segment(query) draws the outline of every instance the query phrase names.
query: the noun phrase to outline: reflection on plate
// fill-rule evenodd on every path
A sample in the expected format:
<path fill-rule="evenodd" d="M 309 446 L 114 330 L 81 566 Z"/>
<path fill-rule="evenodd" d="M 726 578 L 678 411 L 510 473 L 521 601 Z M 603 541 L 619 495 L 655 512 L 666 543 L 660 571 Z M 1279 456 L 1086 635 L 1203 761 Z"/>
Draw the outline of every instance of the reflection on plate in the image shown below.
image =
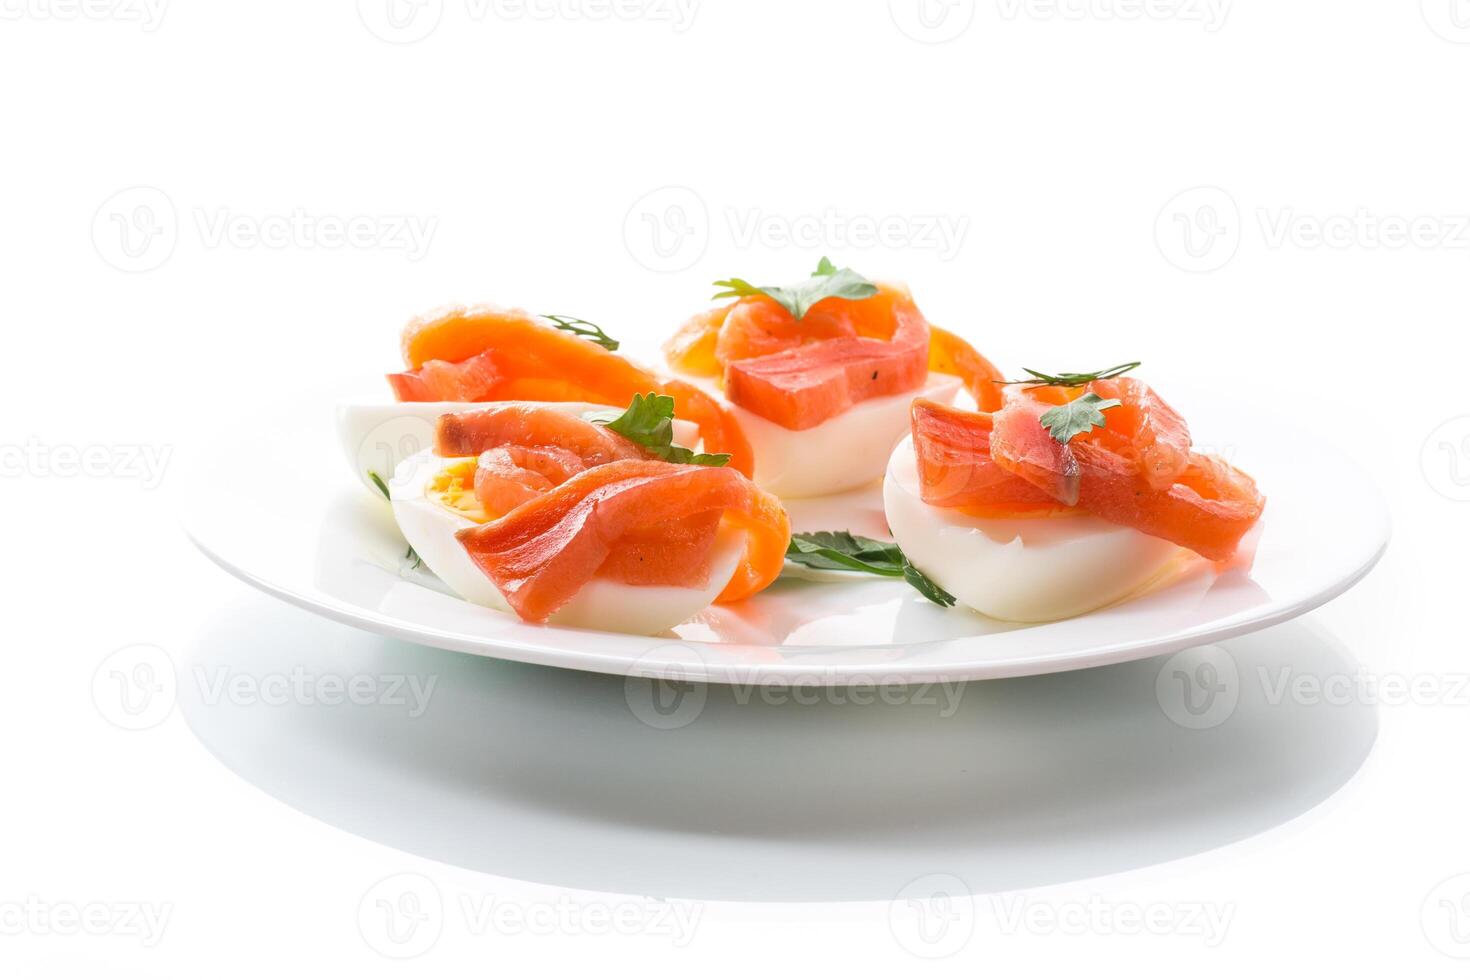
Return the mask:
<path fill-rule="evenodd" d="M 179 676 L 290 675 L 364 678 L 385 696 L 348 704 L 303 699 L 280 705 L 210 699 L 204 685 L 180 684 L 181 713 L 201 742 L 231 770 L 283 802 L 335 827 L 409 853 L 490 874 L 572 888 L 686 899 L 778 901 L 889 900 L 918 877 L 944 872 L 972 893 L 1027 888 L 1128 870 L 1207 851 L 1293 820 L 1331 796 L 1358 770 L 1376 739 L 1375 707 L 1272 697 L 1280 676 L 1350 676 L 1361 668 L 1338 642 L 1302 620 L 1197 652 L 1086 671 L 979 683 L 947 682 L 894 691 L 683 685 L 682 698 L 651 710 L 654 683 L 471 657 L 356 632 L 249 594 L 208 622 Z M 1213 697 L 1187 682 L 1213 667 Z"/>

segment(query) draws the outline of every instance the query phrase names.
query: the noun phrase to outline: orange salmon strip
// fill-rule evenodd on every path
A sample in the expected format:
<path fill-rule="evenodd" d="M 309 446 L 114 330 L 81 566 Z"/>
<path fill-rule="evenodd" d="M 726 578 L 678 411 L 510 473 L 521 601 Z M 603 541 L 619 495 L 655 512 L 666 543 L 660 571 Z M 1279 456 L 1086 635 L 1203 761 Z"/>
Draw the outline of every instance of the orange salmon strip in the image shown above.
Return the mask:
<path fill-rule="evenodd" d="M 1004 376 L 999 369 L 967 342 L 953 333 L 930 324 L 931 335 L 928 366 L 929 371 L 960 377 L 981 411 L 992 412 L 1001 408 Z"/>
<path fill-rule="evenodd" d="M 463 400 L 468 401 L 528 400 L 583 401 L 625 407 L 636 393 L 658 392 L 674 398 L 676 416 L 698 424 L 706 451 L 731 454 L 730 466 L 747 475 L 753 471 L 753 452 L 737 421 L 710 396 L 686 382 L 662 380 L 611 351 L 546 324 L 525 311 L 493 308 L 467 309 L 459 308 L 412 322 L 405 330 L 401 344 L 408 371 L 389 375 L 389 381 L 401 401 Z"/>
<path fill-rule="evenodd" d="M 911 408 L 911 426 L 923 501 L 934 506 L 960 508 L 973 516 L 998 519 L 1055 516 L 1078 512 L 1061 504 L 1044 491 L 997 465 L 990 453 L 991 414 L 970 412 L 927 399 L 916 399 Z"/>
<path fill-rule="evenodd" d="M 718 514 L 748 532 L 746 550 L 736 574 L 716 601 L 738 601 L 766 587 L 780 574 L 790 534 L 789 523 L 779 502 L 728 467 L 687 466 L 651 460 L 624 460 L 591 468 L 496 520 L 458 532 L 458 539 L 523 620 L 542 623 L 604 569 L 631 536 L 648 568 L 666 561 L 689 561 L 692 541 L 706 541 L 698 562 L 703 579 L 690 576 L 689 565 L 682 566 L 685 586 L 697 587 L 708 581 L 708 560 L 714 525 L 706 515 Z M 670 526 L 672 535 L 661 541 L 656 528 Z M 627 554 L 617 559 L 625 569 Z"/>
<path fill-rule="evenodd" d="M 644 454 L 641 448 L 607 427 L 549 408 L 531 405 L 494 405 L 481 409 L 441 415 L 435 425 L 435 454 L 448 457 L 477 455 L 488 450 L 512 444 L 526 446 L 554 446 L 573 453 L 588 466 L 629 458 L 642 458 Z"/>
<path fill-rule="evenodd" d="M 725 320 L 718 349 L 725 355 L 725 392 L 730 401 L 791 430 L 809 429 L 865 400 L 921 388 L 928 371 L 929 326 L 909 296 L 891 287 L 881 287 L 878 295 L 862 300 L 824 299 L 799 323 L 780 305 L 757 298 L 741 301 Z M 747 352 L 756 354 L 742 359 L 735 355 Z M 886 327 L 886 337 L 872 336 Z"/>
<path fill-rule="evenodd" d="M 1106 426 L 1074 436 L 1071 445 L 1090 444 L 1133 461 L 1146 482 L 1154 489 L 1167 489 L 1189 465 L 1191 438 L 1186 421 L 1144 382 L 1130 377 L 1094 381 L 1079 387 L 1030 387 L 1018 385 L 1004 389 L 1004 402 L 1040 402 L 1042 411 L 1092 393 L 1103 399 L 1115 399 L 1123 403 L 1106 410 Z"/>
<path fill-rule="evenodd" d="M 498 517 L 534 497 L 541 495 L 587 468 L 622 459 L 646 458 L 643 449 L 604 426 L 540 405 L 496 405 L 479 410 L 441 415 L 436 423 L 435 453 L 443 457 L 479 456 L 474 483 L 475 495 L 488 515 Z"/>
<path fill-rule="evenodd" d="M 1266 502 L 1250 477 L 1221 460 L 1186 449 L 1182 459 L 1176 458 L 1173 445 L 1165 452 L 1151 434 L 1141 446 L 1121 441 L 1121 433 L 1101 434 L 1113 425 L 1112 413 L 1123 409 L 1108 409 L 1106 429 L 1075 437 L 1066 446 L 1056 441 L 1039 421 L 1042 413 L 1053 405 L 1043 397 L 1008 397 L 1006 406 L 993 417 L 990 449 L 996 464 L 1067 504 L 1073 504 L 1094 515 L 1185 547 L 1210 560 L 1223 561 L 1233 556 L 1243 536 L 1258 522 Z M 1174 475 L 1162 486 L 1158 459 L 1167 454 Z M 1127 415 L 1120 414 L 1120 429 Z"/>
<path fill-rule="evenodd" d="M 884 285 L 877 296 L 859 301 L 830 298 L 817 303 L 800 322 L 768 296 L 751 296 L 692 316 L 664 345 L 665 356 L 675 371 L 701 377 L 719 377 L 728 384 L 728 370 L 738 362 L 815 346 L 818 352 L 831 351 L 833 359 L 853 356 L 846 346 L 826 347 L 824 342 L 854 337 L 893 342 L 905 324 L 898 321 L 919 314 L 905 290 Z M 1000 409 L 1002 373 L 965 341 L 949 331 L 929 325 L 927 370 L 959 376 L 983 411 Z M 903 376 L 890 379 L 891 393 L 924 384 L 922 376 L 916 369 L 917 361 L 899 343 L 889 352 L 869 344 L 860 348 L 868 357 L 900 356 Z M 797 387 L 804 380 L 796 369 L 803 366 L 789 361 L 766 370 L 784 374 L 776 386 Z M 744 407 L 770 418 L 761 409 L 761 393 L 751 392 Z M 832 404 L 808 409 L 814 416 L 843 403 L 846 396 L 825 396 Z M 775 415 L 790 417 L 801 414 L 795 407 L 774 408 Z M 794 403 L 813 396 L 800 392 L 783 398 Z M 861 367 L 851 369 L 861 389 Z M 823 354 L 806 356 L 819 363 Z"/>

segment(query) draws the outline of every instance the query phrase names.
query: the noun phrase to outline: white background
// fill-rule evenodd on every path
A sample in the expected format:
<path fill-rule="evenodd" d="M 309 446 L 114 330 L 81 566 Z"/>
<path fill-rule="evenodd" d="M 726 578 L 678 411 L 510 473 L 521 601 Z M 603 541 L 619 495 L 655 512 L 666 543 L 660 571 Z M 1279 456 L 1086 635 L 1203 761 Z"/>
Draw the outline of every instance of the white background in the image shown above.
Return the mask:
<path fill-rule="evenodd" d="M 531 970 L 725 975 L 770 971 L 890 975 L 915 968 L 953 976 L 1096 970 L 1126 957 L 1129 974 L 1234 976 L 1246 967 L 1462 975 L 1470 948 L 1464 547 L 1470 527 L 1470 9 L 1463 1 L 1264 3 L 1130 0 L 405 4 L 394 27 L 383 4 L 0 1 L 2 442 L 8 681 L 0 689 L 6 804 L 0 813 L 0 968 L 7 976 L 521 975 Z M 360 634 L 277 609 L 197 556 L 177 528 L 173 450 L 283 395 L 319 394 L 326 405 L 339 378 L 369 379 L 396 366 L 396 330 L 412 314 L 451 301 L 491 300 L 581 315 L 646 348 L 705 302 L 711 279 L 795 279 L 825 253 L 872 276 L 907 279 L 928 314 L 1009 367 L 1081 368 L 1139 358 L 1148 377 L 1186 412 L 1202 398 L 1233 398 L 1272 410 L 1347 451 L 1373 472 L 1394 509 L 1395 540 L 1384 563 L 1358 588 L 1312 617 L 1345 643 L 1370 676 L 1414 682 L 1422 693 L 1378 706 L 1378 739 L 1362 771 L 1324 805 L 1253 838 L 1188 857 L 1067 884 L 1055 879 L 999 899 L 1067 915 L 1144 910 L 1166 923 L 1161 936 L 1078 916 L 1081 926 L 1005 928 L 989 895 L 959 901 L 937 946 L 907 934 L 899 879 L 896 902 L 706 902 L 697 874 L 681 898 L 699 903 L 697 929 L 682 946 L 646 917 L 620 935 L 554 916 L 541 936 L 465 922 L 455 896 L 488 896 L 534 916 L 547 908 L 617 910 L 647 897 L 574 890 L 579 876 L 547 871 L 535 884 L 388 847 L 293 809 L 205 748 L 181 710 L 140 732 L 112 723 L 120 716 L 92 686 L 105 658 L 129 644 L 152 644 L 182 665 L 222 638 L 287 665 L 298 643 L 339 646 L 349 664 Z M 423 874 L 446 903 L 440 936 L 415 959 L 373 931 L 376 882 L 397 874 Z M 738 870 L 747 852 L 766 859 L 784 842 L 685 827 L 667 831 L 670 862 L 711 854 Z M 907 836 L 925 837 L 927 796 L 903 781 L 912 818 L 866 840 L 873 853 L 902 854 Z M 849 802 L 859 823 L 867 806 L 891 813 L 898 778 L 891 769 L 847 774 L 871 791 Z M 277 739 L 265 762 L 287 769 L 306 750 L 356 756 L 364 749 Z M 1195 908 L 1229 913 L 1218 943 L 1178 925 Z M 583 813 L 582 843 L 591 862 L 619 818 Z M 1238 805 L 1257 789 L 1250 779 L 1223 779 L 1201 807 Z M 167 917 L 161 936 L 139 936 L 126 914 L 144 904 Z M 893 717 L 883 707 L 841 715 L 841 724 L 881 732 Z M 1240 737 L 1237 774 L 1283 749 Z M 385 784 L 414 797 L 389 743 L 381 749 Z M 65 935 L 67 909 L 98 916 L 97 935 Z M 742 746 L 703 743 L 709 780 Z M 607 735 L 572 711 L 568 746 Z M 534 683 L 559 697 L 583 689 L 544 671 Z M 936 725 L 911 737 L 923 754 L 955 729 Z M 168 459 L 144 474 L 127 462 L 134 447 Z M 832 712 L 787 717 L 794 739 Z M 89 472 L 77 474 L 65 452 L 91 450 Z M 254 705 L 256 731 L 271 731 L 270 705 Z M 753 813 L 780 812 L 781 800 L 753 798 Z M 1140 839 L 1170 834 L 1138 815 Z M 528 712 L 525 739 L 549 738 Z"/>

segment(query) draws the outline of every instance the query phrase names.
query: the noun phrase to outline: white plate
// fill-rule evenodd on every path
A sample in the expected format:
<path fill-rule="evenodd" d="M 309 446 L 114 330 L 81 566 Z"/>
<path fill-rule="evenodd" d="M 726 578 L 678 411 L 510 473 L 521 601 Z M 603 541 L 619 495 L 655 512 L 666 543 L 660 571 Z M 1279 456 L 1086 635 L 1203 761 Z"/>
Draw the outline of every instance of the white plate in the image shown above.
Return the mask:
<path fill-rule="evenodd" d="M 338 621 L 399 638 L 462 652 L 568 668 L 714 682 L 819 685 L 890 684 L 1021 676 L 1089 667 L 1147 657 L 1247 633 L 1300 615 L 1342 593 L 1369 571 L 1386 547 L 1390 524 L 1381 498 L 1359 467 L 1318 440 L 1267 420 L 1231 413 L 1227 425 L 1205 425 L 1191 412 L 1194 433 L 1229 439 L 1227 456 L 1255 476 L 1269 500 L 1252 569 L 1217 575 L 1203 561 L 1164 589 L 1069 621 L 1027 626 L 997 622 L 963 610 L 935 607 L 904 584 L 880 578 L 835 584 L 785 579 L 745 604 L 712 608 L 667 636 L 651 638 L 529 624 L 449 595 L 434 577 L 403 562 L 405 545 L 384 502 L 359 485 L 341 463 L 330 404 L 305 404 L 274 419 L 255 418 L 218 429 L 213 447 L 186 460 L 186 529 L 203 552 L 232 574 L 274 596 Z M 873 535 L 884 529 L 877 487 L 832 498 L 791 502 L 790 509 L 797 529 L 848 528 Z"/>

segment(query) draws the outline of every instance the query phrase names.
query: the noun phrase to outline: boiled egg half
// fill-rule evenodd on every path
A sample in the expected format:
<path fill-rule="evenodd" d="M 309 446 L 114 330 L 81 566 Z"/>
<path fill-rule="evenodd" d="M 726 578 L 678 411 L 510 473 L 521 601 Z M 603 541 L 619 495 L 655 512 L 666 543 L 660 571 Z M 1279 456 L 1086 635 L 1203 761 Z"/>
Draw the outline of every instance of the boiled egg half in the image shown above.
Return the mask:
<path fill-rule="evenodd" d="M 477 459 L 473 457 L 439 457 L 430 448 L 405 458 L 388 483 L 393 514 L 403 535 L 426 566 L 455 593 L 470 602 L 514 614 L 495 583 L 476 565 L 454 534 L 490 520 L 472 490 Z M 746 532 L 722 527 L 714 542 L 708 579 L 704 587 L 638 586 L 593 577 L 572 599 L 549 618 L 551 624 L 647 635 L 662 634 L 708 607 L 731 580 L 745 547 Z"/>
<path fill-rule="evenodd" d="M 932 506 L 922 499 L 912 437 L 905 437 L 894 450 L 888 463 L 884 486 L 884 510 L 892 535 L 911 563 L 964 605 L 995 619 L 1031 623 L 1063 619 L 1101 608 L 1148 587 L 1182 565 L 1186 552 L 1170 542 L 1087 515 L 1017 519 L 993 519 L 970 516 L 958 509 Z"/>

